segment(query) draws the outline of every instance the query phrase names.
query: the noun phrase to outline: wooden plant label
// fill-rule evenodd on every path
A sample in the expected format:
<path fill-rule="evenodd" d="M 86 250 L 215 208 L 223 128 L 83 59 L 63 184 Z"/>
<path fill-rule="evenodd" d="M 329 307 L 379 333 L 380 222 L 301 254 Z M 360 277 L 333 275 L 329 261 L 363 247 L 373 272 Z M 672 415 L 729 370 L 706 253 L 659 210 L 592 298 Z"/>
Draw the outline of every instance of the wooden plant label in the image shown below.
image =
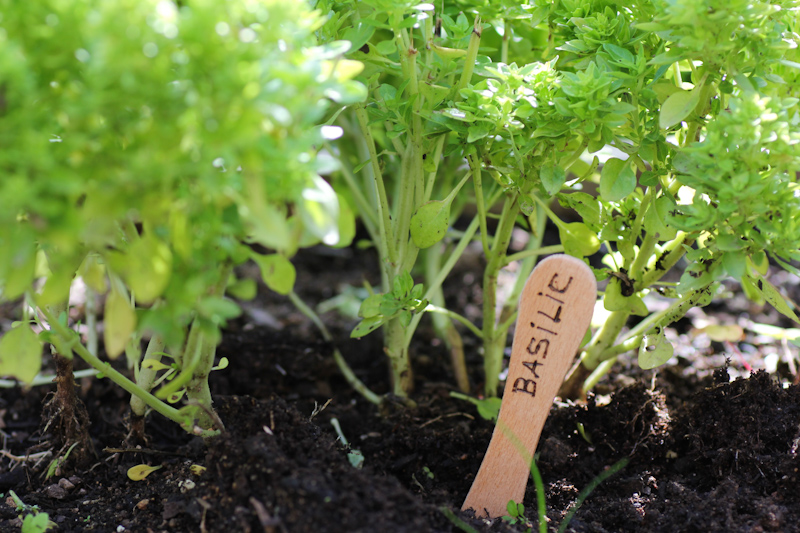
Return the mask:
<path fill-rule="evenodd" d="M 475 510 L 477 516 L 500 517 L 507 513 L 507 504 L 511 500 L 521 504 L 530 472 L 530 463 L 554 398 L 575 356 L 590 323 L 597 294 L 596 281 L 592 270 L 579 259 L 565 255 L 556 255 L 543 260 L 533 271 L 522 291 L 507 380 L 498 419 L 486 454 L 462 508 Z"/>

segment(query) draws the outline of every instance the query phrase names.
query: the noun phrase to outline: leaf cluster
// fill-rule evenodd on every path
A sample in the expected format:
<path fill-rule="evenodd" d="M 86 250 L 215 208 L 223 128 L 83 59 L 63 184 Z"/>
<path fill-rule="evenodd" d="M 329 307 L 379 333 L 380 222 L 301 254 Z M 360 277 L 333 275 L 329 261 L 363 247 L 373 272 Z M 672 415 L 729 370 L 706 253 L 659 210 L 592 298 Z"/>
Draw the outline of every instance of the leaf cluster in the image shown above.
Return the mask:
<path fill-rule="evenodd" d="M 255 256 L 254 244 L 276 251 L 281 259 L 261 260 L 268 285 L 285 294 L 294 283 L 294 271 L 288 259 L 298 248 L 319 242 L 347 245 L 354 232 L 352 213 L 319 174 L 331 171 L 332 158 L 316 157 L 319 145 L 337 132 L 318 125 L 331 107 L 363 99 L 364 87 L 353 80 L 354 64 L 339 60 L 345 43 L 317 46 L 315 34 L 322 20 L 301 1 L 216 2 L 203 0 L 186 5 L 165 1 L 43 1 L 29 7 L 3 0 L 0 26 L 2 95 L 0 113 L 0 163 L 4 176 L 0 183 L 0 295 L 10 301 L 32 290 L 34 278 L 47 278 L 36 302 L 47 306 L 65 301 L 73 278 L 78 273 L 96 293 L 108 293 L 106 348 L 110 355 L 119 355 L 135 329 L 161 334 L 171 346 L 182 343 L 188 321 L 198 318 L 212 337 L 220 326 L 239 313 L 238 306 L 223 297 L 209 295 L 209 288 L 222 283 L 220 265 L 241 263 Z"/>

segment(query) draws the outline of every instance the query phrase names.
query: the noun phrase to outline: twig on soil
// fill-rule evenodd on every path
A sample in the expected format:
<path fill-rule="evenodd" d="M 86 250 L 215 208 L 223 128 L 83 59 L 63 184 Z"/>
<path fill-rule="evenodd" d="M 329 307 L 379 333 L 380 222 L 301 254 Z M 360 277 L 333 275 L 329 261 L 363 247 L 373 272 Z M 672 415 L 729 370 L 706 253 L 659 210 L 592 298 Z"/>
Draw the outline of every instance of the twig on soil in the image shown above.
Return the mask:
<path fill-rule="evenodd" d="M 315 400 L 315 406 L 313 411 L 309 418 L 309 422 L 310 421 L 319 414 L 326 409 L 331 402 L 332 398 L 326 401 L 322 406 L 319 406 Z"/>
<path fill-rule="evenodd" d="M 210 503 L 201 498 L 194 498 L 197 502 L 202 508 L 202 516 L 200 525 L 200 529 L 201 533 L 207 533 L 206 523 L 206 519 L 208 510 L 212 507 Z"/>
<path fill-rule="evenodd" d="M 11 453 L 5 450 L 0 450 L 0 455 L 8 458 L 12 461 L 16 463 L 24 463 L 30 461 L 36 461 L 34 468 L 40 463 L 52 455 L 52 451 L 45 451 L 27 455 L 23 456 L 18 456 Z"/>
<path fill-rule="evenodd" d="M 471 415 L 467 413 L 457 412 L 438 416 L 424 423 L 419 426 L 421 428 L 425 427 L 435 422 L 442 420 L 442 419 L 457 416 L 463 416 L 471 420 L 476 419 Z"/>
<path fill-rule="evenodd" d="M 263 504 L 254 497 L 250 497 L 249 501 L 255 512 L 261 525 L 264 529 L 264 531 L 274 531 L 274 527 L 280 523 L 279 519 L 271 517 Z"/>
<path fill-rule="evenodd" d="M 188 457 L 188 455 L 183 453 L 175 452 L 171 452 L 152 449 L 146 448 L 115 448 L 107 447 L 102 450 L 107 453 L 138 453 L 160 455 L 179 456 L 184 457 Z"/>

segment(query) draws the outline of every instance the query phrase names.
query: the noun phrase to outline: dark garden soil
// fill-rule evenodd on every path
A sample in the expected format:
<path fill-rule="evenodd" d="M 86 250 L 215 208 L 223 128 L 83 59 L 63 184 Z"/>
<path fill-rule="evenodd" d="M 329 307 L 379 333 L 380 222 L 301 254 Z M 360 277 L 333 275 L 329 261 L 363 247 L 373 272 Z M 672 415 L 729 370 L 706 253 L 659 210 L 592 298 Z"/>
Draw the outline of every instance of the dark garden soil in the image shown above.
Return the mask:
<path fill-rule="evenodd" d="M 230 368 L 215 373 L 212 380 L 218 411 L 228 431 L 207 446 L 154 414 L 148 420 L 149 444 L 141 450 L 123 448 L 128 397 L 105 380 L 87 379 L 79 382 L 79 394 L 89 411 L 95 456 L 87 468 L 75 468 L 68 464 L 47 480 L 47 437 L 41 430 L 42 403 L 48 387 L 0 390 L 3 455 L 0 459 L 0 493 L 14 492 L 26 503 L 47 512 L 59 531 L 138 532 L 459 532 L 443 508 L 476 531 L 526 531 L 531 524 L 484 520 L 459 510 L 491 437 L 492 423 L 479 417 L 473 405 L 450 397 L 453 382 L 446 351 L 424 323 L 413 349 L 417 376 L 416 409 L 388 403 L 381 411 L 350 391 L 334 365 L 330 346 L 288 302 L 265 292 L 227 332 L 217 354 L 230 358 Z M 735 324 L 744 320 L 787 326 L 771 309 L 754 308 L 732 288 L 734 298 L 695 313 L 675 328 L 677 364 L 644 373 L 627 357 L 584 404 L 555 403 L 540 440 L 538 464 L 546 487 L 548 527 L 554 532 L 587 484 L 624 457 L 630 463 L 591 493 L 569 524 L 568 532 L 800 531 L 800 459 L 800 389 L 784 356 L 785 347 L 750 334 L 734 346 L 712 342 L 692 330 L 705 324 Z M 360 287 L 364 275 L 374 283 L 375 270 L 354 249 L 327 256 L 315 249 L 301 254 L 298 287 L 309 302 L 319 302 L 339 294 L 341 281 Z M 377 334 L 352 342 L 347 336 L 354 323 L 330 311 L 323 316 L 357 374 L 378 393 L 386 393 L 386 368 Z M 471 315 L 479 313 L 478 262 L 464 261 L 446 292 L 449 304 Z M 19 531 L 20 522 L 11 500 L 0 501 L 0 532 Z M 330 422 L 336 418 L 346 439 L 363 454 L 363 467 L 353 467 Z M 474 391 L 481 386 L 476 342 L 464 334 Z M 162 466 L 143 481 L 131 481 L 126 474 L 129 467 L 143 463 Z M 536 530 L 536 494 L 531 482 L 525 497 L 526 516 Z M 750 369 L 763 369 L 769 357 L 780 362 L 750 376 Z"/>

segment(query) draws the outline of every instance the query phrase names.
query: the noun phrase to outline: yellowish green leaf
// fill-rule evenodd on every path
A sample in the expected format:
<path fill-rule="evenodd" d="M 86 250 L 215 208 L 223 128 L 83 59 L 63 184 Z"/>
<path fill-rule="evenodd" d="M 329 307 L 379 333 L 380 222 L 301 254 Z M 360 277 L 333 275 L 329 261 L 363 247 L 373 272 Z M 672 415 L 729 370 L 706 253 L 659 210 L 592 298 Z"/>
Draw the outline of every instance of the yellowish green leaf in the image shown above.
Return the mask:
<path fill-rule="evenodd" d="M 412 240 L 417 247 L 422 249 L 427 248 L 440 241 L 445 235 L 449 226 L 450 203 L 443 201 L 431 201 L 420 206 L 413 215 L 411 219 L 410 231 Z"/>
<path fill-rule="evenodd" d="M 88 254 L 79 268 L 78 273 L 86 284 L 98 294 L 103 294 L 106 292 L 105 265 L 100 262 L 100 257 L 95 254 Z"/>
<path fill-rule="evenodd" d="M 122 353 L 136 327 L 137 319 L 135 312 L 129 300 L 122 295 L 117 290 L 112 290 L 107 299 L 105 307 L 104 330 L 104 339 L 106 352 L 110 358 L 114 359 Z"/>
<path fill-rule="evenodd" d="M 27 324 L 20 324 L 4 334 L 0 341 L 0 375 L 12 376 L 29 384 L 41 369 L 42 353 L 42 346 L 37 336 Z"/>
<path fill-rule="evenodd" d="M 638 357 L 638 363 L 641 368 L 645 370 L 655 368 L 664 364 L 671 358 L 674 352 L 673 346 L 666 339 L 663 334 L 657 335 L 648 335 L 644 336 L 640 345 Z"/>
<path fill-rule="evenodd" d="M 800 320 L 792 308 L 794 305 L 790 306 L 785 297 L 779 292 L 777 288 L 768 281 L 762 276 L 757 274 L 749 276 L 754 286 L 767 302 L 775 308 L 780 313 L 797 323 L 800 323 Z"/>
<path fill-rule="evenodd" d="M 583 223 L 578 222 L 559 225 L 559 233 L 562 244 L 567 254 L 582 258 L 596 253 L 600 248 L 601 243 L 597 236 L 596 232 Z"/>
<path fill-rule="evenodd" d="M 267 286 L 272 290 L 280 294 L 285 295 L 292 291 L 296 277 L 296 272 L 295 268 L 287 258 L 280 254 L 261 255 L 253 253 L 252 258 L 258 265 L 261 271 L 262 278 Z"/>
<path fill-rule="evenodd" d="M 126 265 L 124 276 L 137 301 L 147 304 L 152 302 L 161 295 L 166 288 L 172 272 L 172 254 L 168 246 L 153 236 L 146 235 L 136 240 L 125 255 Z"/>
<path fill-rule="evenodd" d="M 719 342 L 729 341 L 730 342 L 737 342 L 743 339 L 744 335 L 744 331 L 740 326 L 730 324 L 728 325 L 711 325 L 701 328 L 693 330 L 693 334 L 706 334 L 712 341 Z"/>
<path fill-rule="evenodd" d="M 139 481 L 143 480 L 153 472 L 161 468 L 161 465 L 157 466 L 152 466 L 144 464 L 140 464 L 132 467 L 128 469 L 127 474 L 128 478 L 134 481 Z"/>
<path fill-rule="evenodd" d="M 701 93 L 702 85 L 699 85 L 691 91 L 680 90 L 673 93 L 669 96 L 663 104 L 659 118 L 659 124 L 662 129 L 667 129 L 679 123 L 689 116 L 699 102 Z"/>

